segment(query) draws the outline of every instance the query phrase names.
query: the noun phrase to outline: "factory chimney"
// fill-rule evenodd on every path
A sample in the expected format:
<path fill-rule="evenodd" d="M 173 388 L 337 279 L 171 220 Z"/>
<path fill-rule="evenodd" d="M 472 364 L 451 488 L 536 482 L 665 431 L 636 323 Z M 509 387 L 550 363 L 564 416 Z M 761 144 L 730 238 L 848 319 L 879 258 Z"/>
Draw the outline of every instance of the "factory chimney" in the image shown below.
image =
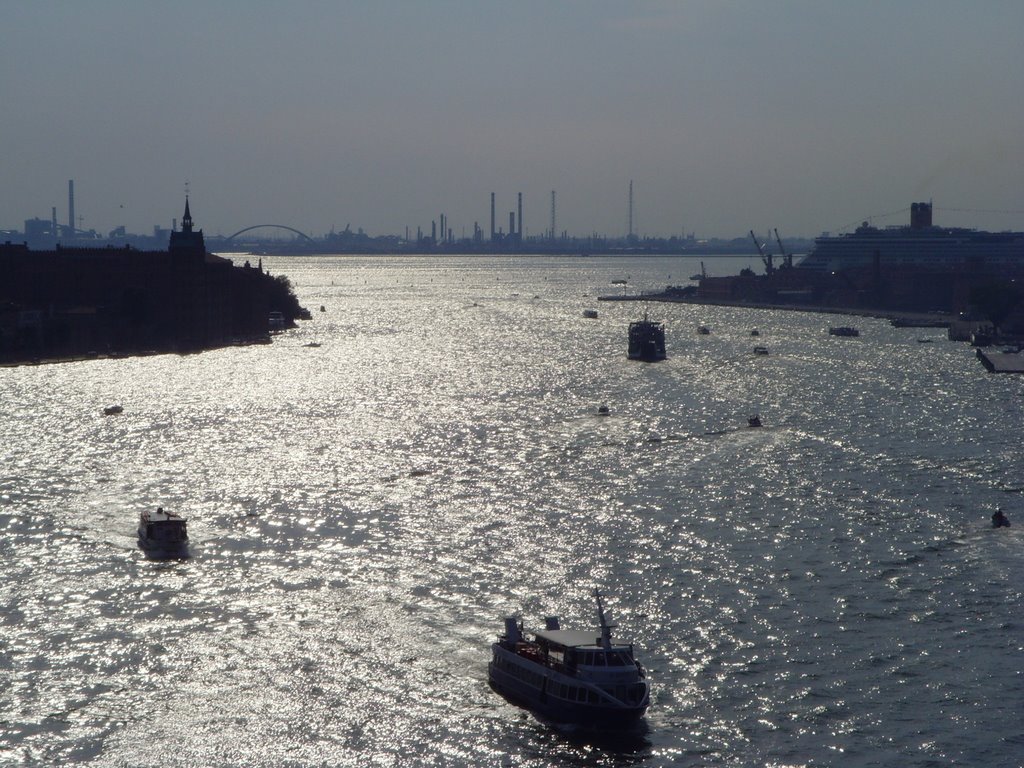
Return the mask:
<path fill-rule="evenodd" d="M 633 197 L 633 182 L 631 179 L 629 183 L 628 204 L 628 238 L 631 242 L 634 236 L 633 221 L 634 200 Z"/>
<path fill-rule="evenodd" d="M 551 196 L 551 224 L 550 231 L 551 239 L 555 241 L 556 235 L 556 191 L 552 189 Z"/>
<path fill-rule="evenodd" d="M 518 220 L 518 241 L 521 242 L 523 237 L 523 196 L 521 192 L 518 195 L 518 214 L 517 212 Z"/>
<path fill-rule="evenodd" d="M 496 226 L 495 193 L 491 192 L 491 213 L 490 236 L 491 243 L 495 241 Z"/>
<path fill-rule="evenodd" d="M 515 231 L 516 233 L 515 219 L 516 213 L 515 215 L 515 211 L 509 212 L 509 239 L 514 241 Z"/>
<path fill-rule="evenodd" d="M 69 235 L 74 237 L 75 227 L 74 195 L 74 184 L 73 180 L 68 180 L 68 191 L 69 227 Z"/>

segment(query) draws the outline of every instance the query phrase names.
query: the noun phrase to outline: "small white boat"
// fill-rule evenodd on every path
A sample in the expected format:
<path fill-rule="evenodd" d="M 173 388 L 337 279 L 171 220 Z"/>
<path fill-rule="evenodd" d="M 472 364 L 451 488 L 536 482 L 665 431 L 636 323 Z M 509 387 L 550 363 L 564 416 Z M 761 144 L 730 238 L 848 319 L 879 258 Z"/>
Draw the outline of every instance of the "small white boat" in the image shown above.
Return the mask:
<path fill-rule="evenodd" d="M 154 511 L 146 510 L 141 513 L 138 526 L 139 545 L 150 554 L 165 556 L 187 556 L 188 537 L 187 532 L 187 520 L 176 513 L 165 510 L 161 507 Z"/>
<path fill-rule="evenodd" d="M 525 634 L 519 617 L 505 618 L 505 632 L 492 647 L 492 659 L 488 667 L 489 684 L 498 692 L 514 703 L 520 704 L 547 721 L 603 730 L 629 730 L 637 725 L 650 704 L 650 688 L 644 668 L 635 660 L 633 644 L 613 644 L 611 637 L 612 624 L 607 621 L 599 592 L 595 592 L 599 631 L 562 630 L 557 617 L 547 617 L 544 630 L 534 631 L 532 640 Z"/>

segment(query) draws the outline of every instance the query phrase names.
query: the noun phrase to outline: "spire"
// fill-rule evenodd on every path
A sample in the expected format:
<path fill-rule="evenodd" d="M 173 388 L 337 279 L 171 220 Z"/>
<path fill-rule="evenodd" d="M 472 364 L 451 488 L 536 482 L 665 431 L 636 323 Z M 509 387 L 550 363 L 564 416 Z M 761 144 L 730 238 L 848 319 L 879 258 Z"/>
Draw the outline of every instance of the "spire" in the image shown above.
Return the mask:
<path fill-rule="evenodd" d="M 190 213 L 188 196 L 186 193 L 186 199 L 184 215 L 182 221 L 182 232 L 192 232 L 193 224 Z"/>

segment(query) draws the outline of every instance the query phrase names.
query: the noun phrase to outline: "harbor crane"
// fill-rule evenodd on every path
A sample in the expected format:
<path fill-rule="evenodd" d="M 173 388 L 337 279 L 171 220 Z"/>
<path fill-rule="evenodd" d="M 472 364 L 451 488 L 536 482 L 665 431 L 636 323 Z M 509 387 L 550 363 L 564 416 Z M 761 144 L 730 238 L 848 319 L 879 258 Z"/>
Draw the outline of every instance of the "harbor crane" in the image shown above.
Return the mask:
<path fill-rule="evenodd" d="M 780 253 L 783 260 L 783 264 L 787 269 L 793 266 L 792 262 L 793 258 L 793 254 L 787 254 L 780 237 L 777 228 L 775 228 L 774 233 L 780 249 Z"/>
<path fill-rule="evenodd" d="M 766 270 L 766 274 L 770 277 L 774 271 L 773 258 L 770 252 L 766 252 L 763 246 L 753 231 L 754 230 L 750 230 L 750 234 L 765 266 Z"/>

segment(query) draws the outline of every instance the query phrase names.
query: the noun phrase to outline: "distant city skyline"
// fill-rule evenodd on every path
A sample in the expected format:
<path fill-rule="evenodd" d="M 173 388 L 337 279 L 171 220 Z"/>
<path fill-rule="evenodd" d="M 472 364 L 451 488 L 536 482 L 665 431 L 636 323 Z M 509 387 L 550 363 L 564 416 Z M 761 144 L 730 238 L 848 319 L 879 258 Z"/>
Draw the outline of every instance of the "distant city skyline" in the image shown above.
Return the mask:
<path fill-rule="evenodd" d="M 937 225 L 1024 230 L 1024 101 L 1019 96 L 1024 77 L 1024 4 L 905 1 L 879 6 L 788 0 L 776 2 L 524 2 L 515 5 L 457 2 L 352 3 L 184 0 L 161 7 L 109 0 L 78 4 L 43 0 L 4 8 L 5 45 L 0 52 L 0 100 L 5 151 L 0 156 L 0 228 L 20 230 L 28 218 L 67 220 L 67 180 L 76 180 L 76 214 L 83 228 L 147 233 L 179 217 L 187 183 L 197 224 L 211 235 L 226 235 L 257 223 L 280 223 L 313 234 L 358 227 L 375 236 L 428 230 L 443 212 L 456 237 L 490 229 L 490 194 L 495 192 L 498 227 L 504 230 L 522 192 L 524 236 L 549 230 L 551 190 L 557 191 L 558 229 L 576 235 L 624 236 L 630 227 L 629 186 L 633 182 L 632 230 L 639 236 L 738 237 L 750 229 L 800 238 L 847 229 L 874 215 L 880 224 L 901 224 L 911 202 L 933 200 Z"/>

